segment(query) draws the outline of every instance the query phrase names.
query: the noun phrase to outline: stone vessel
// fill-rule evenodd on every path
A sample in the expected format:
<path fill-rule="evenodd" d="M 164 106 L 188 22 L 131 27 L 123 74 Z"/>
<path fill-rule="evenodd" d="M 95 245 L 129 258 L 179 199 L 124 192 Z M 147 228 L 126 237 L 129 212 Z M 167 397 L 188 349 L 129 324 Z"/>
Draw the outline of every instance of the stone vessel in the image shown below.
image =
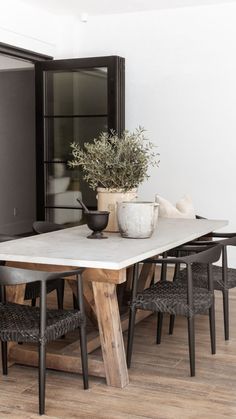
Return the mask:
<path fill-rule="evenodd" d="M 126 238 L 146 238 L 151 237 L 152 234 L 157 225 L 158 215 L 158 208 L 159 204 L 152 202 L 136 201 L 131 202 L 122 202 L 117 204 L 117 216 L 118 220 L 119 230 L 122 236 Z"/>

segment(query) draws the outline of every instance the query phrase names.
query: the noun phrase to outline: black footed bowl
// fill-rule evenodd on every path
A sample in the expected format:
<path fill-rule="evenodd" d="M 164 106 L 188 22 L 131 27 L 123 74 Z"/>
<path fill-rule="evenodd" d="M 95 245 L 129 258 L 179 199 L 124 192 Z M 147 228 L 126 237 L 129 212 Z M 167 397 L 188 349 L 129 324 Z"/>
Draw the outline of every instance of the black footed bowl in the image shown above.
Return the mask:
<path fill-rule="evenodd" d="M 106 227 L 108 223 L 109 217 L 109 212 L 107 211 L 90 211 L 85 213 L 86 217 L 86 221 L 88 226 L 93 232 L 91 235 L 87 236 L 88 238 L 93 239 L 104 239 L 108 237 L 104 236 L 102 232 Z"/>

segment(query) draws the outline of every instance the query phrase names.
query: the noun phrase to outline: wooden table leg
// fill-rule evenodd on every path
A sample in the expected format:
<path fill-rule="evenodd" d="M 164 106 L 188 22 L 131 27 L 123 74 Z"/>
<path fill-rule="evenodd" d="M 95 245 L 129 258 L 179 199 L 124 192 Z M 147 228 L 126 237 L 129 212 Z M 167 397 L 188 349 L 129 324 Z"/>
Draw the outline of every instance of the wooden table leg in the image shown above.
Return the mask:
<path fill-rule="evenodd" d="M 112 283 L 96 282 L 92 282 L 98 322 L 99 328 L 102 351 L 104 363 L 106 379 L 108 385 L 122 388 L 128 385 L 129 381 L 123 340 L 121 324 L 118 306 L 116 290 L 116 285 Z"/>
<path fill-rule="evenodd" d="M 22 285 L 7 286 L 6 289 L 6 300 L 10 302 L 14 302 L 19 304 L 23 304 L 24 302 L 25 288 L 25 284 L 20 284 Z"/>

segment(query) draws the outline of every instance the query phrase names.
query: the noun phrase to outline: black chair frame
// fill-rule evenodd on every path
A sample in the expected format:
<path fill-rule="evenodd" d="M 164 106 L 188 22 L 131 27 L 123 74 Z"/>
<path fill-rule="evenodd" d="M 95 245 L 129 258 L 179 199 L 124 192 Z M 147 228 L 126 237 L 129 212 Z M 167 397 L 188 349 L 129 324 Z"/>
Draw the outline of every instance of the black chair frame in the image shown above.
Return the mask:
<path fill-rule="evenodd" d="M 6 297 L 5 286 L 10 285 L 27 284 L 27 283 L 39 281 L 40 283 L 40 318 L 38 342 L 39 346 L 39 414 L 42 415 L 45 411 L 45 391 L 46 369 L 46 346 L 48 339 L 46 335 L 47 327 L 46 292 L 46 286 L 48 281 L 62 277 L 64 278 L 69 276 L 76 275 L 77 283 L 77 299 L 79 303 L 79 309 L 82 321 L 80 325 L 80 337 L 81 355 L 83 378 L 84 388 L 88 389 L 88 365 L 87 352 L 86 329 L 86 319 L 84 311 L 83 291 L 82 280 L 82 273 L 83 269 L 79 269 L 63 272 L 52 272 L 34 271 L 23 269 L 0 266 L 0 281 L 2 300 L 2 304 L 7 304 Z M 17 336 L 13 339 L 4 334 L 4 340 L 3 340 L 0 329 L 0 334 L 2 350 L 2 360 L 3 374 L 7 375 L 8 371 L 7 362 L 7 341 L 18 341 Z M 61 332 L 57 330 L 56 334 L 49 339 L 52 340 L 64 335 L 66 331 L 63 325 L 64 329 Z M 23 332 L 19 342 L 29 341 L 29 335 L 25 336 L 25 341 Z M 35 307 L 31 307 L 31 310 L 39 310 Z M 58 312 L 63 310 L 54 310 Z M 22 324 L 22 329 L 25 327 Z M 77 324 L 74 329 L 78 327 Z M 63 312 L 67 313 L 64 309 Z"/>
<path fill-rule="evenodd" d="M 206 246 L 195 246 L 197 247 L 192 246 L 192 251 L 195 250 L 194 254 L 188 256 L 176 258 L 148 259 L 141 263 L 152 263 L 164 265 L 171 264 L 185 264 L 187 268 L 187 285 L 186 289 L 187 297 L 187 303 L 190 315 L 186 315 L 188 322 L 188 338 L 189 346 L 190 372 L 191 376 L 195 376 L 195 342 L 194 319 L 194 307 L 192 272 L 192 264 L 196 262 L 206 264 L 208 265 L 208 289 L 211 294 L 212 292 L 212 303 L 209 309 L 209 317 L 211 340 L 211 346 L 212 354 L 215 354 L 216 350 L 215 325 L 214 291 L 213 287 L 212 268 L 212 263 L 216 262 L 220 258 L 221 250 L 221 246 L 214 246 L 210 249 Z M 135 301 L 138 291 L 138 286 L 139 268 L 137 263 L 134 267 L 133 281 L 132 286 L 132 295 L 130 305 L 127 351 L 127 365 L 130 369 L 131 362 L 136 312 Z M 157 310 L 158 315 L 157 338 L 157 344 L 161 331 L 163 312 Z M 143 309 L 148 309 L 144 307 Z"/>
<path fill-rule="evenodd" d="M 229 340 L 229 290 L 227 285 L 228 275 L 228 263 L 227 246 L 236 246 L 236 233 L 217 233 L 213 232 L 208 234 L 208 238 L 216 238 L 222 240 L 201 240 L 193 241 L 184 246 L 182 246 L 176 249 L 179 254 L 184 251 L 190 253 L 192 252 L 193 246 L 213 246 L 220 245 L 222 248 L 222 281 L 224 285 L 222 288 L 223 306 L 224 330 L 224 334 L 225 340 Z M 169 334 L 173 334 L 175 316 L 171 314 L 170 319 L 169 330 Z M 181 266 L 177 266 L 175 272 L 174 276 L 174 280 L 178 279 L 178 275 L 180 267 Z M 214 275 L 213 280 L 214 282 Z"/>

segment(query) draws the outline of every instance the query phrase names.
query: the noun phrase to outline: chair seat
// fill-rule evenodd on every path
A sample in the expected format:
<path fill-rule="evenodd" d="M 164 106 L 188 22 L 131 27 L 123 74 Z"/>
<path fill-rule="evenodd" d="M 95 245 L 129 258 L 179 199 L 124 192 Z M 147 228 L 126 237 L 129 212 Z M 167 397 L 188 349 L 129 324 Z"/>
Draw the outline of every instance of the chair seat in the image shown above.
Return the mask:
<path fill-rule="evenodd" d="M 227 271 L 227 284 L 224 283 L 222 277 L 222 267 L 220 266 L 213 265 L 212 268 L 213 279 L 214 285 L 214 289 L 221 291 L 225 289 L 230 289 L 236 287 L 236 269 L 228 268 Z M 207 273 L 207 269 L 206 265 L 195 263 L 192 265 L 193 275 L 193 285 L 199 287 L 207 288 L 208 286 Z M 180 280 L 186 282 L 187 274 L 186 269 L 182 269 L 176 280 Z"/>
<path fill-rule="evenodd" d="M 36 282 L 27 283 L 26 286 L 25 290 L 25 294 L 24 299 L 27 300 L 31 300 L 40 296 L 40 281 L 36 281 Z M 64 279 L 60 278 L 58 279 L 47 280 L 47 294 L 48 294 L 64 285 Z"/>
<path fill-rule="evenodd" d="M 182 315 L 187 317 L 191 317 L 196 314 L 204 314 L 211 307 L 213 300 L 213 293 L 204 288 L 200 288 L 194 287 L 193 297 L 194 299 L 194 309 L 191 311 L 187 303 L 187 289 L 186 285 L 178 282 L 161 281 L 153 285 L 149 288 L 137 294 L 131 305 L 131 308 L 147 310 L 164 313 L 168 313 L 176 315 Z"/>
<path fill-rule="evenodd" d="M 0 339 L 1 341 L 34 342 L 39 341 L 39 334 L 40 312 L 39 307 L 34 307 L 12 303 L 0 303 Z M 85 318 L 78 310 L 51 310 L 47 310 L 47 324 L 44 339 L 45 343 L 56 339 L 70 331 L 71 331 L 77 328 L 83 323 L 85 323 Z"/>

